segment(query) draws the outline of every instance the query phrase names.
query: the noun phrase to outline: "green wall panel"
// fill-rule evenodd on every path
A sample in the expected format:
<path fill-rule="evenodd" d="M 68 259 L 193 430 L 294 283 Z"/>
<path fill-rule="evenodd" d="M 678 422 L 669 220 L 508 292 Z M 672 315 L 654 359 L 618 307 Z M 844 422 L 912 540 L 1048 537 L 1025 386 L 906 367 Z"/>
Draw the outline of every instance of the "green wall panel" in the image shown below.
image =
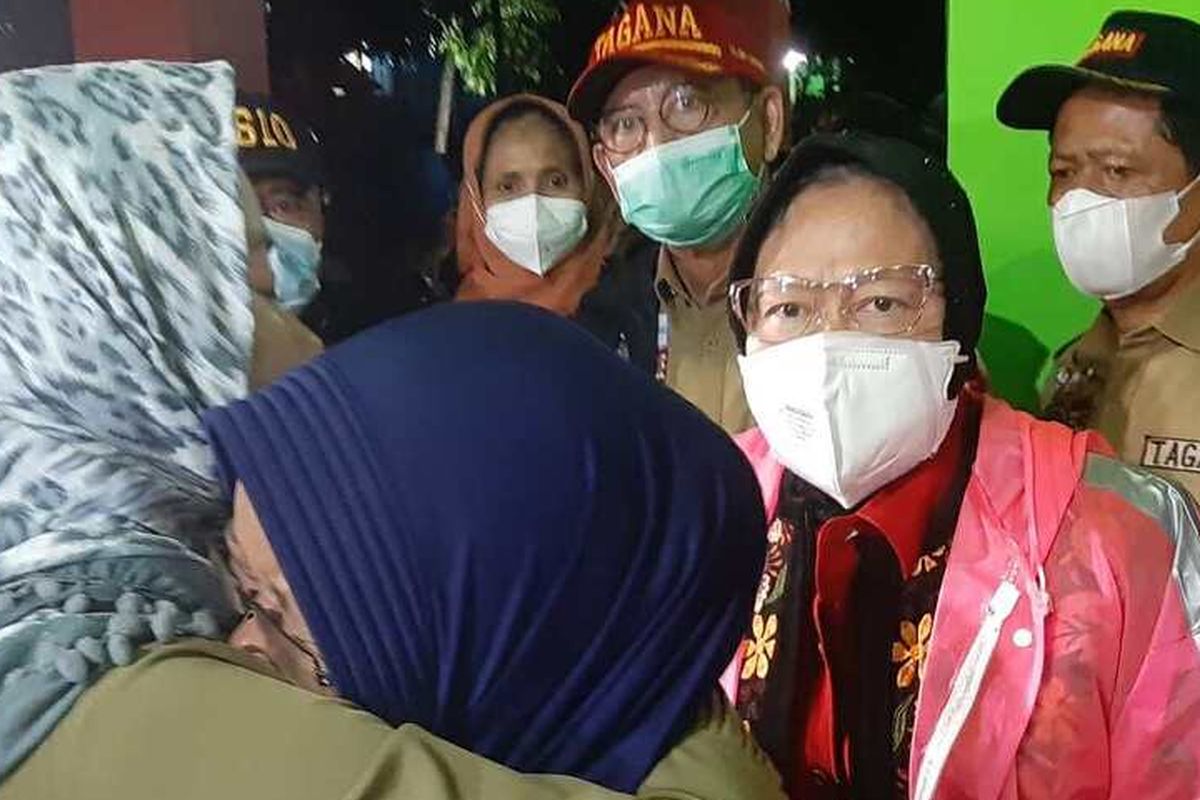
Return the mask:
<path fill-rule="evenodd" d="M 1020 406 L 1031 407 L 1051 354 L 1090 324 L 1098 304 L 1078 294 L 1065 279 L 1055 257 L 1046 202 L 1048 145 L 1044 133 L 1011 131 L 995 121 L 995 103 L 1008 82 L 1024 68 L 1039 63 L 1072 63 L 1077 61 L 1109 12 L 1130 6 L 1200 18 L 1200 0 L 1160 0 L 1144 6 L 1095 0 L 949 0 L 948 102 L 951 166 L 968 189 L 978 220 L 989 285 L 989 313 L 981 348 L 997 393 Z"/>

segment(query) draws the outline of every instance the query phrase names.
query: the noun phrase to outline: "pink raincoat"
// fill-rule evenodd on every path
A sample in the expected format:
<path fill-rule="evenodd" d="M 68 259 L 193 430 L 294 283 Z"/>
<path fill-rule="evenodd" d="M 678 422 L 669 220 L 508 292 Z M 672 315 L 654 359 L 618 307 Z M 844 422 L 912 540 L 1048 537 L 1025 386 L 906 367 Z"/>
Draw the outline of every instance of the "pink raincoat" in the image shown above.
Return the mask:
<path fill-rule="evenodd" d="M 1163 480 L 1115 462 L 1100 438 L 1039 421 L 990 398 L 985 404 L 977 456 L 962 507 L 939 600 L 918 705 L 910 767 L 910 796 L 916 800 L 1051 798 L 1055 799 L 1190 800 L 1200 797 L 1200 533 L 1195 509 L 1185 493 Z M 739 439 L 761 482 L 769 519 L 774 517 L 783 470 L 759 432 L 753 429 Z M 721 683 L 734 696 L 740 664 L 736 660 Z"/>

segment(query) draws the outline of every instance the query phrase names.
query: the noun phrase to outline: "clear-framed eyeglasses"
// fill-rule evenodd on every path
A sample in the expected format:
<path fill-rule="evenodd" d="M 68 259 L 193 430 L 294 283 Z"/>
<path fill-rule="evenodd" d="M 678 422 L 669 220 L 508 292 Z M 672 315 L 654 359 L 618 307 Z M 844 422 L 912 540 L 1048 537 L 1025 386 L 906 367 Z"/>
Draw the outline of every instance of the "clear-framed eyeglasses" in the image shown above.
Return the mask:
<path fill-rule="evenodd" d="M 916 327 L 931 297 L 938 291 L 940 270 L 930 265 L 895 265 L 864 269 L 838 281 L 820 282 L 785 274 L 736 281 L 730 286 L 729 297 L 733 312 L 746 334 L 771 345 L 812 334 L 827 327 L 859 331 L 881 336 L 904 336 Z"/>
<path fill-rule="evenodd" d="M 715 117 L 719 101 L 716 95 L 716 88 L 688 83 L 680 83 L 669 88 L 663 97 L 658 111 L 660 119 L 667 129 L 682 136 L 694 134 L 704 130 Z M 646 142 L 648 129 L 647 122 L 642 110 L 634 107 L 625 107 L 611 110 L 602 115 L 595 128 L 595 135 L 606 151 L 618 155 L 627 155 L 641 149 Z"/>

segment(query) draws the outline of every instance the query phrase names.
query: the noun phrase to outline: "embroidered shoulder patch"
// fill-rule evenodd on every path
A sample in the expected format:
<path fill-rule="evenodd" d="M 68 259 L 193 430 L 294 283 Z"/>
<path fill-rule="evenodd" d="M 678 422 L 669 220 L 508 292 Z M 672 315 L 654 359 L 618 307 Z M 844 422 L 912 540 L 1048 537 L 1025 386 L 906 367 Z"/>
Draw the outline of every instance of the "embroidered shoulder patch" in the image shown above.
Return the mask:
<path fill-rule="evenodd" d="M 1141 462 L 1141 466 L 1160 469 L 1200 473 L 1200 440 L 1146 436 Z"/>

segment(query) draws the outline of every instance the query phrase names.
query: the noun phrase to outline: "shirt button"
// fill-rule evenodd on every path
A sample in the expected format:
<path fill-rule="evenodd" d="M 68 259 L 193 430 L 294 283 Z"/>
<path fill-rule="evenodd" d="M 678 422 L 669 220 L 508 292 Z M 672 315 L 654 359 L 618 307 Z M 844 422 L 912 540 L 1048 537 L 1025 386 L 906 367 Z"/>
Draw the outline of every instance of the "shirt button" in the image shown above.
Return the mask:
<path fill-rule="evenodd" d="M 1029 648 L 1033 643 L 1034 638 L 1032 632 L 1026 628 L 1020 628 L 1013 633 L 1012 640 L 1014 645 L 1019 648 Z"/>

